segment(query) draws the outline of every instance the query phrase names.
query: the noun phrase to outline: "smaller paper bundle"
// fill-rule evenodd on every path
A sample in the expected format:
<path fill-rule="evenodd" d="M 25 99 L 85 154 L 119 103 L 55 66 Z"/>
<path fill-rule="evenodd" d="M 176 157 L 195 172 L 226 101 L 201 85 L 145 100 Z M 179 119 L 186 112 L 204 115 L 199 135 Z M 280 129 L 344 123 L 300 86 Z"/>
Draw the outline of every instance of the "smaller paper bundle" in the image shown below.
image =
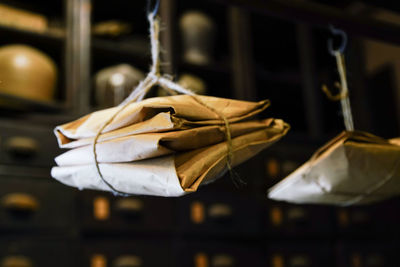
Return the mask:
<path fill-rule="evenodd" d="M 215 180 L 226 171 L 228 153 L 231 153 L 231 165 L 234 166 L 248 159 L 278 140 L 289 131 L 289 126 L 280 119 L 248 120 L 268 107 L 269 101 L 251 102 L 205 96 L 174 95 L 176 96 L 151 98 L 130 104 L 120 112 L 103 130 L 96 143 L 96 153 L 100 171 L 104 179 L 118 191 L 133 194 L 168 196 L 177 196 L 196 191 L 199 185 Z M 58 166 L 52 169 L 52 176 L 61 182 L 74 187 L 113 191 L 100 177 L 95 162 L 93 144 L 96 134 L 104 124 L 115 112 L 118 107 L 95 112 L 69 123 L 56 127 L 55 131 L 60 147 L 72 149 L 55 158 Z M 231 136 L 231 142 L 229 149 L 226 140 L 228 130 Z M 222 116 L 229 122 L 227 130 Z"/>
<path fill-rule="evenodd" d="M 356 131 L 354 132 L 344 132 L 332 140 L 315 153 L 311 159 L 279 183 L 270 189 L 268 197 L 275 200 L 281 200 L 296 203 L 348 205 L 359 204 L 366 204 L 389 198 L 400 194 L 400 139 L 386 140 L 368 133 Z"/>

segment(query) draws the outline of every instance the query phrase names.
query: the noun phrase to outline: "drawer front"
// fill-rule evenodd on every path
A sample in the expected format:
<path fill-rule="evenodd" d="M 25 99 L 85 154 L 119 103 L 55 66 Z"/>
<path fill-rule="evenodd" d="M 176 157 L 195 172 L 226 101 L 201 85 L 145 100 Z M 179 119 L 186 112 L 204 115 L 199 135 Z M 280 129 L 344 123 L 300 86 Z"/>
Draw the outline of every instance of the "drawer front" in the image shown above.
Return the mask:
<path fill-rule="evenodd" d="M 328 237 L 334 234 L 334 215 L 333 208 L 326 206 L 304 205 L 293 205 L 270 201 L 265 205 L 264 222 L 265 229 L 268 235 L 273 236 L 296 236 L 300 237 L 302 236 L 307 237 L 311 235 Z"/>
<path fill-rule="evenodd" d="M 176 254 L 177 261 L 175 266 L 184 267 L 229 267 L 250 266 L 254 267 L 265 266 L 261 247 L 258 243 L 250 244 L 235 244 L 235 242 L 210 242 L 186 242 L 182 243 Z"/>
<path fill-rule="evenodd" d="M 213 194 L 197 192 L 191 195 L 185 196 L 179 199 L 178 203 L 179 209 L 179 230 L 184 233 L 191 234 L 205 234 L 203 233 L 218 235 L 234 235 L 238 236 L 249 235 L 256 235 L 260 233 L 260 224 L 261 224 L 259 203 L 254 199 L 237 195 L 233 195 L 225 193 Z"/>
<path fill-rule="evenodd" d="M 55 267 L 53 266 L 67 267 L 76 266 L 76 254 L 74 249 L 74 245 L 71 241 L 65 240 L 29 240 L 25 238 L 23 240 L 13 239 L 4 240 L 2 237 L 0 240 L 0 267 L 11 267 L 9 266 L 18 267 Z"/>
<path fill-rule="evenodd" d="M 314 152 L 318 147 L 313 144 L 308 144 L 303 141 L 306 144 L 293 143 L 289 143 L 284 140 L 277 145 L 273 146 L 262 154 L 263 158 L 260 162 L 260 170 L 263 170 L 264 175 L 262 181 L 264 187 L 261 193 L 265 194 L 265 185 L 268 188 L 277 183 L 283 179 L 307 161 Z"/>
<path fill-rule="evenodd" d="M 171 230 L 173 226 L 174 211 L 173 206 L 173 199 L 157 197 L 138 196 L 132 197 L 116 197 L 109 193 L 94 191 L 84 191 L 80 194 L 81 210 L 81 217 L 85 231 L 105 232 L 103 231 L 124 233 L 129 232 L 158 231 L 162 232 Z"/>
<path fill-rule="evenodd" d="M 135 240 L 129 239 L 131 240 L 104 240 L 92 242 L 86 242 L 84 246 L 81 265 L 83 267 L 144 267 L 175 266 L 171 264 L 171 241 L 160 240 L 154 241 Z"/>
<path fill-rule="evenodd" d="M 64 185 L 54 182 L 48 178 L 39 178 L 31 179 L 19 177 L 8 177 L 0 176 L 0 231 L 17 231 L 15 232 L 34 230 L 49 231 L 51 230 L 71 228 L 74 221 L 74 191 Z"/>
<path fill-rule="evenodd" d="M 369 244 L 369 242 L 351 243 L 345 242 L 338 244 L 337 253 L 337 267 L 382 267 L 380 266 L 389 267 L 396 267 L 400 265 L 400 258 L 398 255 L 398 246 L 389 242 L 378 242 L 374 241 L 373 243 Z"/>
<path fill-rule="evenodd" d="M 337 208 L 335 212 L 335 217 L 338 233 L 344 236 L 361 236 L 363 237 L 371 236 L 383 237 L 381 236 L 391 237 L 395 234 L 399 234 L 400 232 L 399 226 L 400 222 L 400 215 L 398 211 L 400 208 L 400 199 L 394 199 L 392 200 L 372 205 L 341 208 Z"/>
<path fill-rule="evenodd" d="M 286 244 L 268 244 L 268 257 L 267 262 L 265 266 L 276 267 L 319 267 L 323 266 L 330 267 L 334 267 L 334 255 L 333 250 L 328 244 L 324 243 L 309 243 L 291 242 Z"/>
<path fill-rule="evenodd" d="M 61 153 L 51 127 L 41 127 L 33 125 L 28 125 L 25 123 L 20 123 L 4 121 L 0 121 L 0 164 L 31 166 L 50 166 L 54 165 L 54 157 Z"/>

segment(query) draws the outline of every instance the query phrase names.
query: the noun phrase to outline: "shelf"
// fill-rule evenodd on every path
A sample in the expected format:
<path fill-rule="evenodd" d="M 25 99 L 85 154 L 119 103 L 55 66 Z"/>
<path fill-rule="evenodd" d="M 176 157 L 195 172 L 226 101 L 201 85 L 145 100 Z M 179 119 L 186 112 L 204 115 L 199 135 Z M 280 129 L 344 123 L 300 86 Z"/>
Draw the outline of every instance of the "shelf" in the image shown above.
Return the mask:
<path fill-rule="evenodd" d="M 49 44 L 54 45 L 62 45 L 65 39 L 65 35 L 61 33 L 44 32 L 44 33 L 32 31 L 16 28 L 0 25 L 0 33 L 2 36 L 2 41 L 6 40 L 11 37 L 16 38 L 20 38 L 22 37 L 23 42 L 27 41 L 28 42 L 32 40 L 35 42 L 40 42 Z M 7 38 L 4 37 L 6 36 Z"/>
<path fill-rule="evenodd" d="M 56 112 L 60 112 L 65 109 L 65 105 L 61 103 L 57 102 L 47 102 L 27 99 L 7 94 L 0 93 L 0 110 L 4 109 L 18 111 L 35 111 Z"/>
<path fill-rule="evenodd" d="M 119 41 L 115 41 L 93 37 L 92 40 L 92 47 L 94 54 L 99 54 L 102 56 L 106 56 L 113 57 L 111 56 L 123 57 L 127 57 L 128 60 L 133 59 L 139 60 L 141 62 L 146 62 L 146 64 L 150 62 L 150 48 L 149 43 L 146 47 L 142 44 L 137 43 L 137 44 Z"/>
<path fill-rule="evenodd" d="M 400 44 L 400 24 L 384 22 L 370 17 L 352 13 L 345 9 L 337 8 L 333 6 L 319 3 L 312 1 L 300 1 L 278 0 L 265 1 L 261 0 L 215 0 L 216 2 L 239 6 L 246 8 L 255 12 L 292 21 L 301 22 L 315 25 L 325 27 L 330 24 L 332 24 L 350 34 L 352 34 L 380 40 L 396 44 Z"/>

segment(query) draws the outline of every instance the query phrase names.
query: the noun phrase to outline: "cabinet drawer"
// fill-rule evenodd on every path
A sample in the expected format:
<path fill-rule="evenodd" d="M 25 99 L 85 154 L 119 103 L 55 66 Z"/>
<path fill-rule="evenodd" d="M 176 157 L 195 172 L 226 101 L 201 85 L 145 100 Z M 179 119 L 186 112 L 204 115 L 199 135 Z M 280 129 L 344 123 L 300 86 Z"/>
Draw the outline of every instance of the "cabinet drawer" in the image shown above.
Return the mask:
<path fill-rule="evenodd" d="M 386 236 L 392 237 L 394 234 L 399 234 L 400 215 L 398 211 L 400 208 L 400 202 L 398 198 L 372 205 L 341 208 L 336 208 L 335 216 L 338 233 L 344 236 L 361 236 L 365 237 L 368 236 L 372 237 L 375 236 L 379 237 Z"/>
<path fill-rule="evenodd" d="M 382 267 L 380 266 L 389 267 L 396 267 L 400 265 L 400 259 L 397 254 L 398 254 L 398 245 L 397 247 L 389 242 L 378 242 L 374 241 L 373 243 L 366 242 L 352 243 L 345 242 L 338 244 L 337 253 L 337 260 L 338 258 L 337 266 L 344 267 Z"/>
<path fill-rule="evenodd" d="M 286 244 L 268 244 L 268 258 L 266 266 L 275 267 L 319 267 L 323 266 L 330 267 L 334 267 L 334 254 L 332 248 L 326 243 L 309 243 L 291 242 Z"/>
<path fill-rule="evenodd" d="M 123 233 L 127 232 L 160 231 L 168 231 L 172 230 L 174 213 L 173 204 L 173 199 L 157 197 L 138 196 L 132 197 L 116 197 L 109 193 L 94 191 L 84 191 L 80 194 L 81 200 L 81 219 L 85 231 L 118 232 Z"/>
<path fill-rule="evenodd" d="M 8 177 L 0 176 L 0 231 L 16 231 L 16 232 L 33 230 L 50 231 L 69 228 L 73 226 L 74 218 L 74 191 L 61 184 L 54 182 L 49 178 L 48 179 L 42 178 L 30 179 L 23 177 Z"/>
<path fill-rule="evenodd" d="M 0 121 L 0 164 L 31 166 L 50 166 L 54 165 L 54 157 L 62 152 L 58 147 L 56 139 L 53 133 L 52 127 L 36 126 L 32 124 L 4 121 Z"/>
<path fill-rule="evenodd" d="M 256 235 L 260 233 L 260 224 L 261 224 L 259 203 L 254 199 L 247 197 L 237 195 L 233 195 L 225 193 L 213 194 L 197 192 L 179 199 L 179 230 L 188 234 L 203 234 L 205 233 L 217 235 L 235 235 L 239 236 L 248 235 Z"/>
<path fill-rule="evenodd" d="M 277 146 L 273 146 L 267 150 L 262 154 L 263 160 L 261 161 L 262 165 L 260 169 L 264 171 L 263 173 L 264 175 L 262 180 L 263 184 L 267 184 L 268 187 L 270 187 L 278 182 L 283 179 L 299 167 L 305 162 L 306 162 L 313 153 L 318 147 L 313 144 L 304 141 L 295 143 L 290 143 L 283 139 Z"/>
<path fill-rule="evenodd" d="M 171 263 L 171 242 L 163 240 L 152 241 L 136 240 L 100 240 L 102 241 L 85 242 L 84 247 L 81 266 L 84 267 L 146 267 L 173 266 Z"/>
<path fill-rule="evenodd" d="M 215 267 L 222 266 L 226 267 L 249 266 L 257 267 L 262 265 L 263 262 L 262 249 L 257 243 L 251 244 L 235 244 L 235 242 L 217 242 L 206 241 L 202 242 L 184 242 L 180 244 L 181 246 L 178 250 L 176 257 L 177 261 L 176 266 L 183 267 Z"/>
<path fill-rule="evenodd" d="M 324 236 L 328 237 L 334 233 L 334 225 L 333 221 L 334 217 L 332 208 L 327 206 L 303 205 L 296 205 L 274 202 L 271 201 L 266 204 L 264 213 L 265 217 L 265 228 L 267 233 L 272 236 L 308 236 L 312 235 L 317 236 Z"/>
<path fill-rule="evenodd" d="M 5 240 L 1 237 L 0 242 L 0 267 L 7 267 L 11 266 L 20 267 L 55 267 L 53 266 L 67 267 L 76 266 L 76 256 L 73 243 L 71 241 L 63 240 L 39 240 L 35 239 L 31 240 L 23 239 L 25 240 L 11 239 Z"/>

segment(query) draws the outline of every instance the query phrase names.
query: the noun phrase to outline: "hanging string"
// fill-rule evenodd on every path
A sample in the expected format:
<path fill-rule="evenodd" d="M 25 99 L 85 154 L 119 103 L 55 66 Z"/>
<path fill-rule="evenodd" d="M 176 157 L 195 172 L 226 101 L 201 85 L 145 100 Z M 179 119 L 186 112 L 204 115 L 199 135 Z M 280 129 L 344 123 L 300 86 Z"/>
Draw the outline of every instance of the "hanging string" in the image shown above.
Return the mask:
<path fill-rule="evenodd" d="M 225 130 L 227 143 L 227 167 L 231 175 L 232 180 L 236 186 L 244 183 L 237 174 L 232 171 L 232 159 L 233 155 L 231 133 L 230 125 L 228 119 L 221 113 L 212 107 L 203 102 L 200 98 L 196 97 L 196 94 L 189 90 L 172 81 L 168 75 L 161 76 L 160 71 L 160 44 L 159 40 L 160 22 L 156 16 L 159 5 L 159 1 L 157 1 L 154 9 L 152 12 L 148 12 L 148 19 L 150 26 L 149 30 L 150 34 L 152 63 L 150 70 L 144 80 L 140 82 L 127 98 L 120 104 L 113 115 L 105 121 L 98 131 L 94 139 L 92 148 L 93 148 L 94 161 L 99 177 L 109 188 L 115 195 L 124 196 L 128 196 L 131 194 L 117 190 L 114 186 L 105 179 L 101 171 L 97 155 L 96 145 L 100 136 L 106 127 L 131 103 L 141 101 L 153 86 L 158 85 L 163 88 L 167 88 L 182 94 L 190 95 L 194 100 L 208 109 L 218 116 L 221 121 L 225 126 Z"/>
<path fill-rule="evenodd" d="M 341 105 L 344 121 L 345 127 L 347 131 L 354 131 L 354 126 L 349 97 L 347 81 L 346 74 L 345 64 L 344 59 L 344 55 L 340 52 L 338 51 L 335 53 L 336 61 L 339 73 L 341 86 L 342 91 L 340 92 L 346 97 L 344 97 L 339 101 L 341 101 Z"/>
<path fill-rule="evenodd" d="M 335 56 L 339 75 L 340 77 L 340 84 L 336 84 L 334 85 L 340 89 L 340 94 L 333 95 L 325 85 L 323 85 L 322 89 L 330 99 L 335 101 L 340 100 L 343 114 L 345 127 L 348 132 L 344 132 L 316 151 L 311 158 L 307 171 L 304 172 L 301 178 L 308 182 L 311 180 L 320 190 L 326 194 L 335 195 L 342 197 L 345 196 L 352 197 L 343 204 L 343 206 L 350 206 L 359 203 L 367 197 L 378 191 L 384 186 L 395 178 L 396 173 L 400 167 L 400 159 L 394 163 L 392 168 L 385 177 L 381 179 L 362 193 L 356 194 L 352 194 L 347 192 L 333 191 L 323 186 L 319 181 L 318 176 L 312 178 L 310 174 L 313 166 L 318 157 L 330 147 L 341 139 L 345 140 L 351 137 L 355 134 L 358 135 L 362 134 L 369 140 L 377 138 L 369 134 L 360 132 L 353 132 L 354 128 L 349 97 L 346 75 L 345 61 L 343 53 L 347 42 L 347 37 L 344 32 L 331 26 L 331 30 L 333 34 L 340 35 L 342 36 L 342 45 L 336 50 L 333 49 L 332 40 L 328 40 L 328 49 L 331 55 Z"/>
<path fill-rule="evenodd" d="M 328 49 L 329 53 L 335 57 L 338 71 L 340 79 L 340 84 L 335 82 L 335 86 L 340 89 L 339 94 L 333 95 L 329 90 L 326 85 L 321 86 L 323 91 L 324 91 L 328 98 L 334 101 L 340 100 L 343 116 L 345 128 L 348 131 L 354 131 L 354 125 L 353 120 L 350 103 L 348 85 L 347 83 L 346 72 L 344 54 L 344 50 L 346 46 L 347 42 L 347 36 L 344 31 L 335 28 L 331 25 L 330 27 L 331 31 L 334 35 L 340 35 L 342 38 L 342 42 L 339 48 L 334 51 L 332 42 L 333 43 L 332 39 L 328 39 Z"/>

